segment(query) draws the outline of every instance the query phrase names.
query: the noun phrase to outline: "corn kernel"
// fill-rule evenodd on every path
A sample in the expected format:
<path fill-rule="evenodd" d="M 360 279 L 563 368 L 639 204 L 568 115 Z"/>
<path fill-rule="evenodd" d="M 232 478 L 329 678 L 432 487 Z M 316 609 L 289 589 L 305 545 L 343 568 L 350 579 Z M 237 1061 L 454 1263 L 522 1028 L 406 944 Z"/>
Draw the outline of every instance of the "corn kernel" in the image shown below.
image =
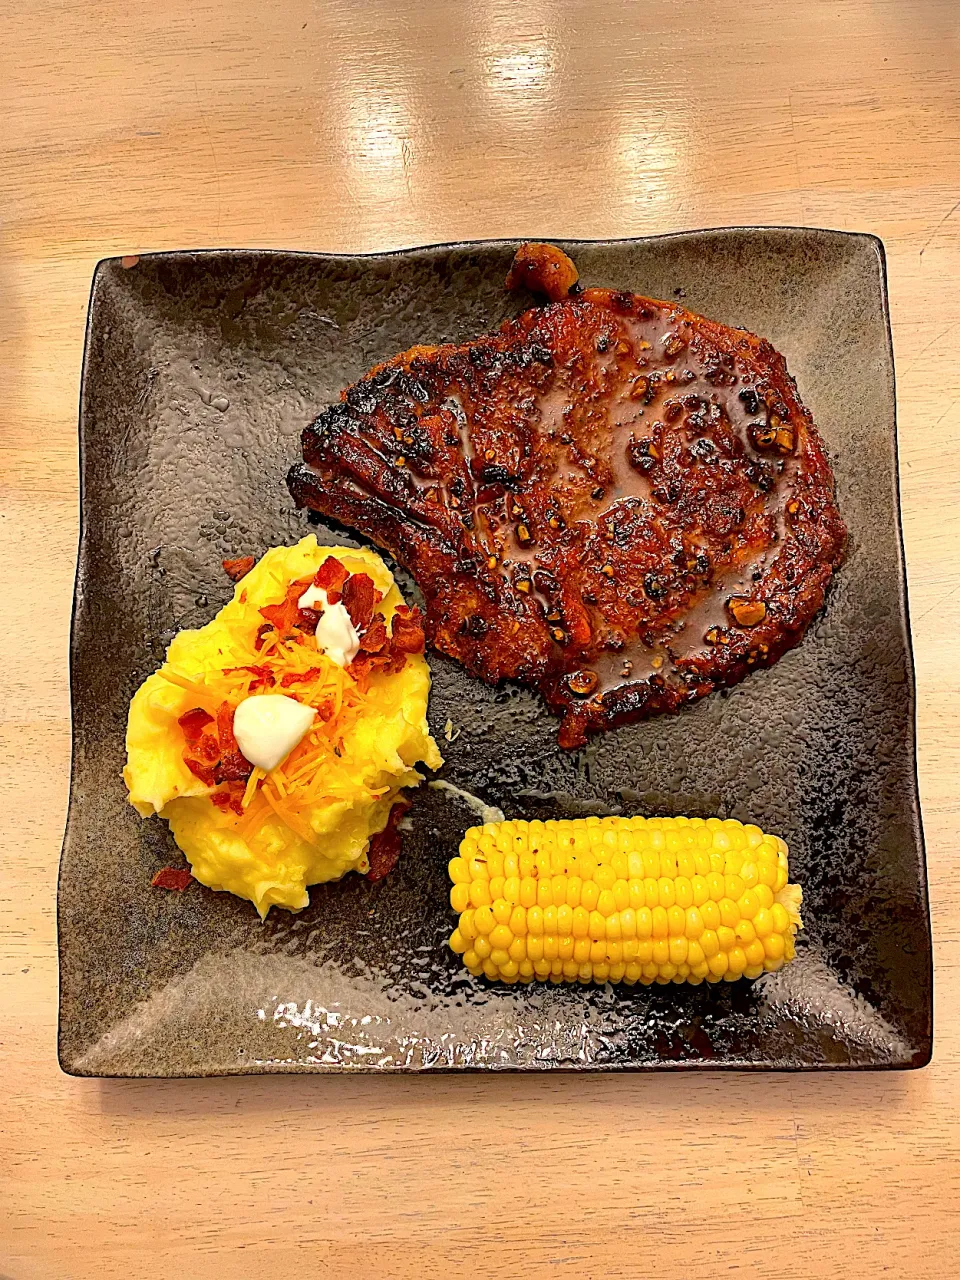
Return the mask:
<path fill-rule="evenodd" d="M 744 952 L 748 967 L 757 968 L 761 968 L 766 957 L 764 943 L 758 939 L 754 939 L 744 947 Z"/>
<path fill-rule="evenodd" d="M 525 937 L 527 933 L 526 910 L 520 906 L 515 906 L 512 912 L 508 924 L 511 931 L 516 937 Z"/>
<path fill-rule="evenodd" d="M 473 923 L 478 933 L 486 936 L 490 934 L 497 924 L 490 906 L 486 905 L 480 907 L 474 911 L 473 919 Z"/>
<path fill-rule="evenodd" d="M 571 908 L 575 908 L 580 905 L 582 889 L 583 885 L 581 879 L 577 875 L 573 875 L 568 878 L 566 893 L 566 902 Z"/>
<path fill-rule="evenodd" d="M 686 923 L 686 913 L 679 905 L 674 905 L 667 909 L 668 931 L 668 936 L 674 937 L 684 935 Z"/>
<path fill-rule="evenodd" d="M 513 938 L 513 940 L 507 949 L 511 959 L 518 962 L 522 961 L 527 958 L 526 942 L 526 938 Z"/>
<path fill-rule="evenodd" d="M 781 934 L 774 932 L 765 937 L 762 941 L 762 943 L 766 957 L 771 960 L 782 960 L 785 952 L 785 947 L 784 940 Z"/>
<path fill-rule="evenodd" d="M 727 972 L 729 965 L 727 954 L 723 951 L 718 952 L 707 960 L 709 971 L 718 978 L 723 977 Z"/>
<path fill-rule="evenodd" d="M 657 964 L 661 966 L 669 961 L 670 951 L 670 940 L 667 938 L 658 938 L 653 941 L 652 956 L 652 960 Z"/>
<path fill-rule="evenodd" d="M 614 912 L 606 918 L 606 936 L 609 941 L 611 939 L 619 941 L 621 937 L 621 925 L 619 913 Z"/>
<path fill-rule="evenodd" d="M 473 949 L 479 957 L 481 962 L 489 957 L 492 949 L 488 938 L 481 935 L 478 935 L 472 945 Z"/>
<path fill-rule="evenodd" d="M 461 955 L 467 951 L 469 944 L 463 937 L 458 927 L 453 932 L 450 938 L 449 944 L 452 950 Z"/>
<path fill-rule="evenodd" d="M 728 953 L 736 944 L 736 936 L 734 930 L 726 926 L 722 925 L 716 931 L 718 940 L 721 950 Z"/>
<path fill-rule="evenodd" d="M 684 933 L 688 939 L 698 939 L 704 931 L 704 925 L 701 913 L 695 906 L 689 906 L 685 913 L 684 922 Z"/>
<path fill-rule="evenodd" d="M 728 972 L 737 975 L 742 974 L 747 963 L 745 953 L 741 947 L 735 946 L 729 951 L 728 956 L 729 965 Z"/>
<path fill-rule="evenodd" d="M 509 922 L 512 912 L 512 906 L 504 899 L 499 899 L 493 903 L 492 908 L 493 915 L 498 925 L 505 925 Z"/>
<path fill-rule="evenodd" d="M 489 906 L 491 902 L 491 897 L 489 889 L 489 882 L 481 879 L 474 879 L 470 885 L 470 899 L 471 903 L 475 908 L 479 908 L 483 906 Z"/>
<path fill-rule="evenodd" d="M 621 937 L 625 939 L 635 939 L 637 936 L 637 921 L 635 911 L 628 907 L 620 911 L 620 925 Z"/>
<path fill-rule="evenodd" d="M 745 888 L 742 878 L 737 874 L 728 874 L 724 876 L 726 892 L 724 896 L 736 902 L 744 892 Z"/>
<path fill-rule="evenodd" d="M 605 958 L 611 963 L 620 963 L 623 957 L 622 952 L 622 947 L 620 942 L 607 940 Z"/>
<path fill-rule="evenodd" d="M 742 918 L 752 920 L 760 908 L 760 904 L 757 895 L 753 890 L 747 889 L 736 902 Z"/>
<path fill-rule="evenodd" d="M 690 879 L 682 876 L 678 876 L 675 882 L 674 887 L 676 905 L 685 910 L 693 905 L 693 891 Z"/>
<path fill-rule="evenodd" d="M 610 889 L 603 889 L 599 895 L 596 910 L 606 919 L 616 912 L 617 908 L 614 896 Z"/>
<path fill-rule="evenodd" d="M 599 897 L 600 889 L 595 880 L 588 880 L 585 878 L 582 886 L 580 905 L 589 912 L 595 911 Z"/>
<path fill-rule="evenodd" d="M 687 962 L 692 968 L 705 964 L 706 957 L 700 944 L 698 941 L 688 941 Z"/>
<path fill-rule="evenodd" d="M 534 963 L 543 959 L 543 940 L 542 936 L 536 936 L 528 934 L 526 938 L 527 956 Z"/>
<path fill-rule="evenodd" d="M 454 884 L 469 884 L 471 877 L 466 862 L 460 857 L 455 857 L 448 862 L 448 872 Z"/>
<path fill-rule="evenodd" d="M 669 951 L 670 961 L 674 964 L 678 966 L 686 962 L 688 953 L 688 942 L 685 936 L 672 936 L 669 940 Z"/>
<path fill-rule="evenodd" d="M 729 898 L 724 898 L 719 902 L 720 916 L 722 921 L 725 926 L 732 928 L 740 921 L 740 913 L 735 901 Z"/>
<path fill-rule="evenodd" d="M 579 936 L 574 938 L 573 957 L 581 965 L 589 961 L 592 944 L 592 940 L 585 936 Z"/>
<path fill-rule="evenodd" d="M 753 919 L 753 926 L 757 937 L 763 939 L 773 931 L 773 921 L 771 911 L 761 907 L 757 912 Z"/>
<path fill-rule="evenodd" d="M 789 927 L 789 916 L 786 910 L 781 903 L 775 902 L 771 909 L 771 914 L 773 921 L 775 931 L 780 934 L 785 934 Z"/>
<path fill-rule="evenodd" d="M 559 939 L 555 933 L 549 934 L 545 933 L 543 939 L 543 956 L 552 962 L 557 959 L 559 952 Z"/>
<path fill-rule="evenodd" d="M 538 906 L 531 906 L 527 911 L 527 924 L 528 934 L 540 936 L 544 933 L 543 922 L 543 910 Z"/>
<path fill-rule="evenodd" d="M 746 862 L 741 866 L 740 875 L 748 891 L 753 888 L 759 883 L 759 875 L 757 863 L 752 862 Z"/>
<path fill-rule="evenodd" d="M 606 954 L 606 943 L 605 939 L 591 941 L 590 960 L 595 965 L 601 962 Z"/>
<path fill-rule="evenodd" d="M 474 950 L 470 949 L 463 953 L 463 963 L 469 970 L 474 971 L 482 968 L 482 961 Z"/>
<path fill-rule="evenodd" d="M 718 903 L 726 896 L 725 881 L 723 876 L 719 872 L 713 871 L 706 877 L 710 899 Z"/>
<path fill-rule="evenodd" d="M 720 950 L 720 943 L 717 934 L 714 930 L 705 930 L 701 935 L 698 941 L 705 955 L 708 959 L 717 954 Z"/>
<path fill-rule="evenodd" d="M 636 964 L 650 964 L 653 960 L 653 938 L 637 938 L 636 945 Z"/>
<path fill-rule="evenodd" d="M 668 916 L 666 910 L 661 906 L 656 906 L 651 910 L 652 926 L 652 933 L 655 938 L 664 938 L 668 936 L 669 930 Z"/>
<path fill-rule="evenodd" d="M 601 864 L 598 868 L 596 876 L 596 882 L 601 890 L 611 890 L 616 880 L 616 875 L 612 867 L 608 864 Z"/>
<path fill-rule="evenodd" d="M 756 885 L 753 891 L 761 908 L 769 910 L 772 906 L 774 901 L 774 895 L 772 889 L 764 883 Z"/>
<path fill-rule="evenodd" d="M 630 908 L 630 896 L 629 885 L 625 879 L 618 879 L 615 883 L 612 889 L 616 910 L 620 912 Z"/>
<path fill-rule="evenodd" d="M 469 884 L 458 882 L 453 885 L 450 895 L 450 903 L 453 910 L 459 914 L 469 906 L 470 900 L 470 895 Z"/>
<path fill-rule="evenodd" d="M 659 905 L 664 908 L 668 908 L 674 905 L 676 901 L 674 880 L 662 876 L 658 881 Z"/>
<path fill-rule="evenodd" d="M 702 904 L 701 910 L 701 914 L 705 927 L 714 930 L 720 925 L 721 919 L 719 907 L 718 903 L 711 899 Z"/>
<path fill-rule="evenodd" d="M 573 959 L 575 942 L 574 938 L 569 935 L 558 937 L 558 956 L 562 961 L 567 961 Z"/>
<path fill-rule="evenodd" d="M 606 921 L 599 911 L 595 910 L 590 912 L 589 921 L 589 936 L 594 940 L 606 938 Z"/>
<path fill-rule="evenodd" d="M 501 969 L 504 964 L 508 963 L 510 958 L 508 952 L 505 948 L 493 948 L 488 961 Z"/>

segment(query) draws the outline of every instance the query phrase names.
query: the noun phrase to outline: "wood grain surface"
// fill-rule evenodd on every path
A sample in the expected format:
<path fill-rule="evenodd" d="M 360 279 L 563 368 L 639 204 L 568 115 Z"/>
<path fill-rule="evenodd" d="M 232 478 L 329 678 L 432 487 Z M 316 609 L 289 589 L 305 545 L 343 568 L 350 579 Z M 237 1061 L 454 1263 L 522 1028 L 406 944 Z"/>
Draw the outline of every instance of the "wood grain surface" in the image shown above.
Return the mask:
<path fill-rule="evenodd" d="M 0 911 L 0 1276 L 8 1280 L 150 1280 L 249 1277 L 546 1277 L 885 1276 L 945 1280 L 960 1273 L 960 1073 L 958 783 L 960 576 L 960 13 L 956 0 L 680 0 L 660 4 L 623 0 L 286 0 L 281 4 L 218 0 L 0 0 Z M 898 379 L 901 479 L 919 693 L 920 769 L 937 953 L 935 1062 L 917 1074 L 636 1078 L 290 1078 L 104 1083 L 64 1078 L 55 1061 L 55 887 L 70 760 L 66 650 L 77 532 L 76 406 L 87 294 L 94 262 L 106 255 L 179 247 L 238 246 L 364 250 L 474 237 L 626 236 L 736 223 L 805 224 L 876 232 L 887 246 Z"/>

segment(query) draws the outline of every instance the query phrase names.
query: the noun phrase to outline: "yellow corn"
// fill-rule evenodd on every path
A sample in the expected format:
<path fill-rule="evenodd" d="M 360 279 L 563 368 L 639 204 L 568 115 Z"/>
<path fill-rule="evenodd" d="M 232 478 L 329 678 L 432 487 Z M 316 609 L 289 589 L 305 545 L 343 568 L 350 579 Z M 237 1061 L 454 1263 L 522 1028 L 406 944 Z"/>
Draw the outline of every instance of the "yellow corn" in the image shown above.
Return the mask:
<path fill-rule="evenodd" d="M 461 916 L 449 942 L 472 974 L 502 981 L 666 983 L 731 981 L 777 970 L 794 956 L 794 936 L 800 926 L 801 888 L 788 883 L 787 845 L 780 838 L 734 820 L 687 818 L 589 818 L 577 820 L 490 823 L 467 831 L 457 856 L 449 862 L 451 907 Z"/>

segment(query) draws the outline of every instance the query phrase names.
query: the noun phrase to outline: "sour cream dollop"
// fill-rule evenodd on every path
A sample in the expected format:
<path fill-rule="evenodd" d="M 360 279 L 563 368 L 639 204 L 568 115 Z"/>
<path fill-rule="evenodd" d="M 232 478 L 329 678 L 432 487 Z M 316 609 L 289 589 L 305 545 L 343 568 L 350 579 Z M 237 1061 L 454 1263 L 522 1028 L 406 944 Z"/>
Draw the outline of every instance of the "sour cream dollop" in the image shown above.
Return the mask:
<path fill-rule="evenodd" d="M 324 650 L 331 659 L 342 667 L 347 666 L 354 658 L 359 650 L 359 636 L 343 603 L 329 604 L 326 592 L 312 583 L 298 600 L 298 607 L 302 609 L 323 610 L 315 634 L 318 647 Z"/>
<path fill-rule="evenodd" d="M 234 717 L 234 736 L 244 757 L 253 764 L 268 772 L 280 764 L 299 743 L 313 723 L 316 713 L 314 709 L 284 695 L 266 694 L 247 697 L 237 706 Z"/>

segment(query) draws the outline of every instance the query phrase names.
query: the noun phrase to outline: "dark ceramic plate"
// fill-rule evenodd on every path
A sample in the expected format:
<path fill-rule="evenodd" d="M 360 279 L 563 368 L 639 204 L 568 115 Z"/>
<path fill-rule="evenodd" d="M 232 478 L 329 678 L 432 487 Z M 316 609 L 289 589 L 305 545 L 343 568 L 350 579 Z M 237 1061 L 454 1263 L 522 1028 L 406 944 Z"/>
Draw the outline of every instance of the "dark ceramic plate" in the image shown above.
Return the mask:
<path fill-rule="evenodd" d="M 150 888 L 154 872 L 180 858 L 159 818 L 143 823 L 126 802 L 120 776 L 127 702 L 178 628 L 202 625 L 231 594 L 219 561 L 297 539 L 308 529 L 283 483 L 303 425 L 373 362 L 417 342 L 464 341 L 525 305 L 501 287 L 515 245 L 488 242 L 357 258 L 249 251 L 180 253 L 101 262 L 93 281 L 81 404 L 83 523 L 72 644 L 74 767 L 59 892 L 61 1065 L 75 1075 L 131 1076 L 347 1070 L 907 1067 L 925 1064 L 931 1052 L 931 948 L 914 753 L 914 696 L 898 513 L 893 374 L 881 244 L 871 237 L 813 230 L 735 229 L 620 242 L 567 244 L 587 284 L 615 285 L 659 296 L 769 337 L 784 354 L 833 454 L 851 553 L 806 641 L 774 667 L 671 718 L 624 728 L 571 755 L 556 748 L 556 725 L 531 692 L 488 688 L 435 656 L 431 719 L 446 754 L 445 780 L 519 817 L 621 812 L 750 818 L 790 842 L 792 877 L 804 886 L 806 925 L 795 964 L 754 984 L 642 989 L 495 988 L 466 976 L 449 950 L 446 864 L 474 813 L 453 791 L 420 788 L 401 865 L 378 886 L 357 877 L 316 889 L 301 915 L 275 910 L 262 925 L 249 903 L 193 885 L 182 895 Z M 319 525 L 320 541 L 346 542 L 348 534 Z M 461 732 L 448 746 L 440 733 L 449 718 Z"/>

